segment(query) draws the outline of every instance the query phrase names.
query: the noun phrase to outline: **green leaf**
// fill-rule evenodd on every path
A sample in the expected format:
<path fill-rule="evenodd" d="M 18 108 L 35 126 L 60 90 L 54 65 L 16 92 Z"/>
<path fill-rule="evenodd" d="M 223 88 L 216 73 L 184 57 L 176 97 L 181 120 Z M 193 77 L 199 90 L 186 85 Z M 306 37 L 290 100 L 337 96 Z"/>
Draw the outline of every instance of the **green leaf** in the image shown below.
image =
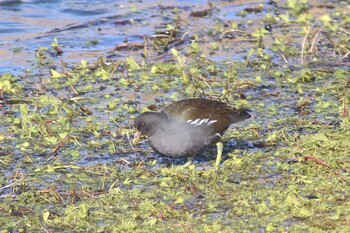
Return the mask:
<path fill-rule="evenodd" d="M 63 139 L 67 137 L 68 133 L 69 132 L 62 132 L 64 133 L 60 133 L 59 135 L 61 139 Z"/>
<path fill-rule="evenodd" d="M 82 68 L 86 68 L 88 64 L 86 60 L 81 60 L 82 67 L 81 65 Z"/>
<path fill-rule="evenodd" d="M 54 38 L 54 40 L 51 45 L 52 48 L 57 48 L 59 46 L 58 39 L 56 38 Z"/>
<path fill-rule="evenodd" d="M 54 70 L 51 70 L 51 72 L 52 78 L 53 78 L 57 79 L 62 77 L 62 75 L 58 72 Z"/>
<path fill-rule="evenodd" d="M 156 224 L 157 222 L 157 218 L 154 218 L 150 220 L 146 223 L 151 226 L 152 226 Z"/>
<path fill-rule="evenodd" d="M 47 222 L 48 218 L 49 218 L 50 212 L 46 210 L 42 213 L 44 222 Z"/>
<path fill-rule="evenodd" d="M 174 48 L 172 48 L 171 51 L 173 55 L 177 57 L 178 55 L 179 57 L 179 55 L 178 51 Z"/>
<path fill-rule="evenodd" d="M 102 81 L 103 80 L 108 80 L 110 76 L 109 75 L 107 71 L 103 69 L 101 69 L 101 73 L 100 73 Z"/>
<path fill-rule="evenodd" d="M 331 19 L 329 15 L 327 14 L 326 14 L 320 17 L 320 19 L 321 21 L 327 23 L 331 21 Z"/>
<path fill-rule="evenodd" d="M 139 65 L 136 63 L 132 57 L 128 57 L 127 59 L 126 57 L 126 62 L 127 62 L 131 70 L 139 70 L 141 69 Z"/>

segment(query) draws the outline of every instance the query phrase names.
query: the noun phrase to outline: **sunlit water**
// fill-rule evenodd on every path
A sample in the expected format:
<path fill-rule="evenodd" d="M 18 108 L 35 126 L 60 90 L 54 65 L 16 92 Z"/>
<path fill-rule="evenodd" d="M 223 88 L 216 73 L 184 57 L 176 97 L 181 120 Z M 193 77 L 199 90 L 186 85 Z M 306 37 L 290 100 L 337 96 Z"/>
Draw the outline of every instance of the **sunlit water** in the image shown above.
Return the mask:
<path fill-rule="evenodd" d="M 132 41 L 142 41 L 143 35 L 151 35 L 154 30 L 154 26 L 159 20 L 161 13 L 157 7 L 161 4 L 165 4 L 174 7 L 183 7 L 188 6 L 203 7 L 207 7 L 207 2 L 201 1 L 168 1 L 165 3 L 154 1 L 139 1 L 97 0 L 99 1 L 77 0 L 66 1 L 58 0 L 34 0 L 20 1 L 0 0 L 0 74 L 10 72 L 14 74 L 22 73 L 26 69 L 34 69 L 35 59 L 35 51 L 41 46 L 49 48 L 54 39 L 57 38 L 63 52 L 61 59 L 67 62 L 74 61 L 87 60 L 99 57 L 125 40 Z M 95 40 L 96 43 L 90 43 Z"/>

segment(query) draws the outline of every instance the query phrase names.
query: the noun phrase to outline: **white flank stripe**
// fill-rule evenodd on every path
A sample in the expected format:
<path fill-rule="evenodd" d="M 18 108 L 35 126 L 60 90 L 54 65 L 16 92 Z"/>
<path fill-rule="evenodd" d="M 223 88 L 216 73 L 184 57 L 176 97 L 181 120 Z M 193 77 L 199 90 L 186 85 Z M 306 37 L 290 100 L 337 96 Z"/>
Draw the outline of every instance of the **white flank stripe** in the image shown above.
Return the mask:
<path fill-rule="evenodd" d="M 197 120 L 193 120 L 190 124 L 194 125 L 198 125 L 196 124 L 201 120 L 199 119 L 195 119 Z"/>
<path fill-rule="evenodd" d="M 199 126 L 205 124 L 209 126 L 217 122 L 217 120 L 211 120 L 208 118 L 204 119 L 198 119 L 192 120 L 192 119 L 187 121 L 187 123 L 188 123 L 195 126 Z"/>
<path fill-rule="evenodd" d="M 208 124 L 209 125 L 211 125 L 217 122 L 217 120 L 211 120 L 213 121 L 209 121 Z"/>
<path fill-rule="evenodd" d="M 208 119 L 203 119 L 199 121 L 198 124 L 198 125 L 202 125 L 203 123 L 207 123 Z"/>

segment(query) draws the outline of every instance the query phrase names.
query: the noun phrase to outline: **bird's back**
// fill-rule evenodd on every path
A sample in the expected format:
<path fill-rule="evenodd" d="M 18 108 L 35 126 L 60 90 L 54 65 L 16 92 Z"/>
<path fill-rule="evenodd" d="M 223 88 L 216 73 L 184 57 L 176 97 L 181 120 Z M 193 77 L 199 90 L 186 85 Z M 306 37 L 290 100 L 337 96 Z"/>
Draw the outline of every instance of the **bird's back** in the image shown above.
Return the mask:
<path fill-rule="evenodd" d="M 188 122 L 188 121 L 192 122 L 196 121 L 205 123 L 204 119 L 208 119 L 207 123 L 210 122 L 216 122 L 213 125 L 214 131 L 221 134 L 223 132 L 232 124 L 251 117 L 247 111 L 243 110 L 236 109 L 222 102 L 213 100 L 203 99 L 186 99 L 169 105 L 165 108 L 163 110 L 167 115 L 175 118 L 181 121 Z"/>

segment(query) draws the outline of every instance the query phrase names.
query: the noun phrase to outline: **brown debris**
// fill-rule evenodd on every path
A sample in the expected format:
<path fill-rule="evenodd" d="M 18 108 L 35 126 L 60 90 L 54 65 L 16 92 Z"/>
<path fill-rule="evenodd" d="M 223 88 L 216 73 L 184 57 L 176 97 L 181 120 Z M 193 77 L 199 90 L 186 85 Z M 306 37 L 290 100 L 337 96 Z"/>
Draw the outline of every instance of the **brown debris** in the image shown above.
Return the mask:
<path fill-rule="evenodd" d="M 198 11 L 192 11 L 190 14 L 190 16 L 195 17 L 203 17 L 209 15 L 212 11 L 214 9 L 207 8 L 209 9 L 206 9 Z"/>
<path fill-rule="evenodd" d="M 126 42 L 122 43 L 116 46 L 115 49 L 116 50 L 118 51 L 128 49 L 139 49 L 144 47 L 144 44 L 139 43 L 135 42 Z"/>

